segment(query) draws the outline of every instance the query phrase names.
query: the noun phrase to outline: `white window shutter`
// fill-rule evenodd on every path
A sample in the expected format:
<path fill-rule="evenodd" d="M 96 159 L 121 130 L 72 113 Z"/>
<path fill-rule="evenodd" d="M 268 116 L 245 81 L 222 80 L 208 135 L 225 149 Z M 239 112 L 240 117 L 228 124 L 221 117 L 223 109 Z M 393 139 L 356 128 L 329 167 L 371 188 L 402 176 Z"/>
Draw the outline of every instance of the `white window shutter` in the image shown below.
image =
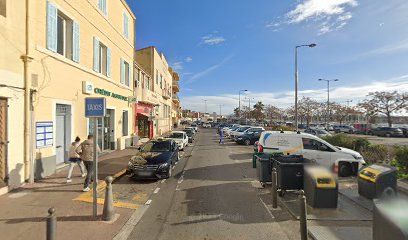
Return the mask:
<path fill-rule="evenodd" d="M 100 66 L 99 68 L 100 62 L 100 58 L 99 41 L 95 36 L 93 39 L 93 46 L 94 56 L 93 61 L 94 65 L 93 65 L 95 73 L 96 72 L 100 72 Z"/>
<path fill-rule="evenodd" d="M 111 49 L 109 48 L 107 48 L 107 77 L 110 78 L 111 76 Z"/>
<path fill-rule="evenodd" d="M 79 62 L 80 54 L 80 30 L 79 25 L 77 22 L 73 21 L 73 51 L 72 60 L 78 63 Z"/>
<path fill-rule="evenodd" d="M 132 80 L 131 74 L 132 70 L 131 72 L 132 67 L 130 63 L 127 65 L 129 66 L 128 69 L 128 74 L 129 80 L 128 78 L 127 86 L 129 86 L 130 88 L 131 84 L 131 78 Z"/>
<path fill-rule="evenodd" d="M 121 70 L 121 74 L 120 78 L 121 84 L 124 84 L 125 82 L 125 70 L 124 61 L 122 57 L 120 60 Z"/>
<path fill-rule="evenodd" d="M 56 52 L 57 50 L 57 9 L 55 5 L 48 1 L 47 2 L 47 48 L 51 51 Z"/>
<path fill-rule="evenodd" d="M 123 33 L 126 38 L 129 38 L 128 22 L 129 20 L 127 15 L 125 14 L 127 13 L 123 13 L 123 22 L 124 20 L 123 25 L 124 29 Z"/>

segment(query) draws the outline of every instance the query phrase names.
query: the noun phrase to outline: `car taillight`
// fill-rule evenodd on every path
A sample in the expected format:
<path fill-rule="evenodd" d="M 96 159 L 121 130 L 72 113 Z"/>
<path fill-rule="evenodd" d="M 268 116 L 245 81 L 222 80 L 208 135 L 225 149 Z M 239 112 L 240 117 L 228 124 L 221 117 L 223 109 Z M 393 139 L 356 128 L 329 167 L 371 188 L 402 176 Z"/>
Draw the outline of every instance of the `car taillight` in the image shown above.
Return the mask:
<path fill-rule="evenodd" d="M 263 146 L 259 144 L 258 147 L 258 152 L 263 152 Z"/>

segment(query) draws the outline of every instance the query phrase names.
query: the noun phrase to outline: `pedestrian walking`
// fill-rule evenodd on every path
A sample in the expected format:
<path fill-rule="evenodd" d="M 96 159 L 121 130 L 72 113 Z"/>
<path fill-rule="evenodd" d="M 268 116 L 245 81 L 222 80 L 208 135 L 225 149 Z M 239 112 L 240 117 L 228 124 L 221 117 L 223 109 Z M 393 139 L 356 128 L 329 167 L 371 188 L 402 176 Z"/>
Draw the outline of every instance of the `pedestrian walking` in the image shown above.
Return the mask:
<path fill-rule="evenodd" d="M 219 140 L 219 144 L 224 144 L 223 139 L 223 133 L 221 129 L 219 133 L 220 137 Z"/>
<path fill-rule="evenodd" d="M 93 152 L 94 144 L 94 136 L 92 135 L 88 135 L 88 139 L 81 143 L 80 145 L 77 149 L 77 153 L 79 153 L 82 161 L 84 162 L 87 172 L 87 174 L 84 183 L 84 187 L 83 191 L 86 192 L 90 191 L 89 185 L 93 177 L 93 162 L 94 150 Z M 97 146 L 97 152 L 96 154 L 100 153 L 101 151 L 98 145 Z"/>
<path fill-rule="evenodd" d="M 66 182 L 69 183 L 73 182 L 72 181 L 71 178 L 74 166 L 77 165 L 79 166 L 81 173 L 81 177 L 85 177 L 86 176 L 84 163 L 83 162 L 80 157 L 80 156 L 77 151 L 77 150 L 80 145 L 80 138 L 77 136 L 75 139 L 74 143 L 73 141 L 72 143 L 69 150 L 69 162 L 70 162 L 68 174 Z"/>

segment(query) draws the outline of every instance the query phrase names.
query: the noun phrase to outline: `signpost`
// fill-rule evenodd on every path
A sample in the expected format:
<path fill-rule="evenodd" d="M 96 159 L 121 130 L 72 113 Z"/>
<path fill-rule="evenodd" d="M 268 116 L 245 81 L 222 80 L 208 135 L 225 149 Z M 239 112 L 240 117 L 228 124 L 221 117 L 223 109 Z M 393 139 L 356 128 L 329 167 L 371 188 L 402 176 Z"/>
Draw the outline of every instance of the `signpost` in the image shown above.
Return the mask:
<path fill-rule="evenodd" d="M 85 117 L 92 118 L 94 127 L 93 132 L 94 137 L 93 152 L 93 209 L 93 216 L 97 218 L 97 191 L 98 171 L 98 153 L 97 149 L 98 137 L 98 118 L 103 118 L 106 114 L 106 98 L 85 98 Z"/>

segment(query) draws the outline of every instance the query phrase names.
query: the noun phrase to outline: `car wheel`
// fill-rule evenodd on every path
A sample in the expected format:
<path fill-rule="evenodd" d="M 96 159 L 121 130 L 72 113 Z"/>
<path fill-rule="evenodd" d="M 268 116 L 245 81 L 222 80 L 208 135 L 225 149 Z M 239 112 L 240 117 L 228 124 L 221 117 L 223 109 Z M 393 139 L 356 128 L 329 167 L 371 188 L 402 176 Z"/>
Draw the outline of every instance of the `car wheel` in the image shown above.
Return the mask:
<path fill-rule="evenodd" d="M 352 169 L 350 163 L 345 163 L 341 164 L 341 165 L 339 169 L 339 176 L 342 177 L 348 177 L 352 175 Z"/>
<path fill-rule="evenodd" d="M 247 138 L 244 142 L 245 145 L 248 146 L 250 145 L 250 140 L 248 139 Z"/>

